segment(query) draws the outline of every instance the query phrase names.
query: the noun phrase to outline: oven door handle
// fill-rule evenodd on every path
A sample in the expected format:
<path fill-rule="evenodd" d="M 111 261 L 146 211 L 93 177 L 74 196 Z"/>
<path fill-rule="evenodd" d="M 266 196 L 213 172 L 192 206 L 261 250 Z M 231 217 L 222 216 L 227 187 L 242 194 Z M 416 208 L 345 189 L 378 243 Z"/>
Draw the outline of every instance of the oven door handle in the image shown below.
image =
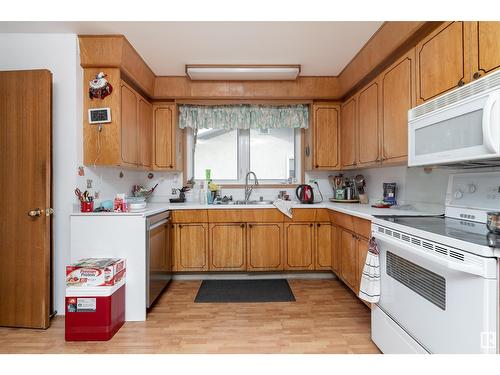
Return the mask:
<path fill-rule="evenodd" d="M 466 264 L 462 264 L 444 259 L 441 258 L 435 255 L 424 252 L 417 250 L 412 246 L 408 244 L 395 240 L 393 238 L 377 233 L 376 235 L 374 234 L 376 240 L 379 239 L 382 241 L 389 243 L 394 246 L 402 247 L 407 251 L 416 254 L 433 261 L 448 269 L 455 271 L 474 275 L 486 278 L 487 276 L 482 268 L 477 266 Z"/>

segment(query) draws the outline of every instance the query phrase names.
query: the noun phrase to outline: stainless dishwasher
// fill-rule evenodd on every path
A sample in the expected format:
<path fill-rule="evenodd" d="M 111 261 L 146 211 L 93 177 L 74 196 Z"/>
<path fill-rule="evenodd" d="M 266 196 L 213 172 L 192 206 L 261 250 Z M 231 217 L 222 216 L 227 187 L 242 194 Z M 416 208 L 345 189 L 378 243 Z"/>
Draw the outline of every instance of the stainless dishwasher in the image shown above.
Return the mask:
<path fill-rule="evenodd" d="M 166 211 L 146 218 L 146 298 L 146 307 L 149 308 L 171 280 L 172 276 L 172 228 L 170 216 L 170 212 Z"/>

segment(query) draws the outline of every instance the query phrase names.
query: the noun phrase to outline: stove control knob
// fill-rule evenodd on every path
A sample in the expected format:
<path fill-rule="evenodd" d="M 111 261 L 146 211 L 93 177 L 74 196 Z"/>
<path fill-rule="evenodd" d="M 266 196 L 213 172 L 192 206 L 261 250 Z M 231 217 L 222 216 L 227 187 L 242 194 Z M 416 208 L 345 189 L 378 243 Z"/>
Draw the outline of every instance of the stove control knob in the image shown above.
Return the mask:
<path fill-rule="evenodd" d="M 471 183 L 466 186 L 466 189 L 467 193 L 474 193 L 476 191 L 476 187 L 475 185 Z"/>
<path fill-rule="evenodd" d="M 454 192 L 454 198 L 456 199 L 460 199 L 464 196 L 463 195 L 462 191 L 458 190 Z"/>

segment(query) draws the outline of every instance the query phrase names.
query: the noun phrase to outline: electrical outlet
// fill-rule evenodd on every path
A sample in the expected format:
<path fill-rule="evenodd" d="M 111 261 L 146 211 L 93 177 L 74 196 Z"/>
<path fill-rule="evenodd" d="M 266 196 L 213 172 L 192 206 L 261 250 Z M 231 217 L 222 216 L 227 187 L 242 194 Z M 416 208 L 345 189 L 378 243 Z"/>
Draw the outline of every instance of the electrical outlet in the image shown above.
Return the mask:
<path fill-rule="evenodd" d="M 93 180 L 91 179 L 87 179 L 87 189 L 91 189 L 92 187 Z"/>
<path fill-rule="evenodd" d="M 171 193 L 173 195 L 177 195 L 177 189 L 176 188 L 172 188 Z"/>

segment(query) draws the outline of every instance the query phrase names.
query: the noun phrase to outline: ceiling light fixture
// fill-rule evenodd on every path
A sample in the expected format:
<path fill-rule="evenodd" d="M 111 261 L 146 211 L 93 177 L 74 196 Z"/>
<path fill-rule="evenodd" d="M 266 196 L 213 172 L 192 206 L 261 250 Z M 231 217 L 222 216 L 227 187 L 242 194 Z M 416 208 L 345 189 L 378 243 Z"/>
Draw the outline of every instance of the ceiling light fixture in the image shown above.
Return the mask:
<path fill-rule="evenodd" d="M 186 75 L 192 80 L 220 80 L 224 81 L 229 80 L 295 80 L 299 75 L 301 67 L 300 65 L 186 65 Z"/>

